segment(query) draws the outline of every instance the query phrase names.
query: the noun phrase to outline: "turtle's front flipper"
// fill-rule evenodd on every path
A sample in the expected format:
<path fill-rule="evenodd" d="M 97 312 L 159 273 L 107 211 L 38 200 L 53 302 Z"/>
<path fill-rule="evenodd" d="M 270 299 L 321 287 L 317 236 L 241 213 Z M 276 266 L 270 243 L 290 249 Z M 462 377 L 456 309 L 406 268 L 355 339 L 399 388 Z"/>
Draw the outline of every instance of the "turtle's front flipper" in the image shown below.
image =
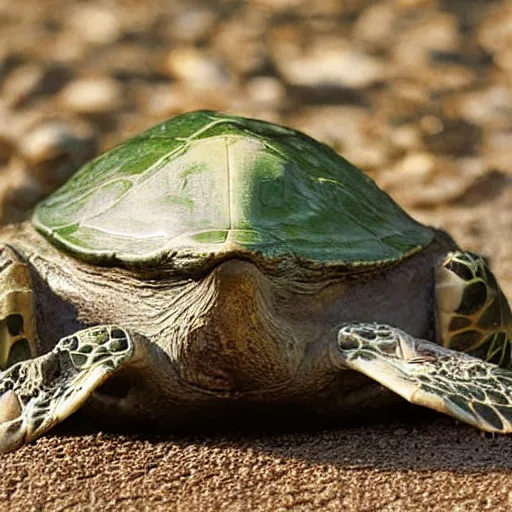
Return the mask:
<path fill-rule="evenodd" d="M 413 403 L 434 409 L 489 432 L 512 433 L 512 372 L 466 354 L 441 347 L 431 342 L 414 338 L 401 330 L 385 325 L 370 323 L 342 325 L 338 335 L 338 342 L 345 364 L 350 368 L 361 372 Z"/>
<path fill-rule="evenodd" d="M 80 408 L 94 390 L 126 363 L 134 358 L 135 350 L 133 336 L 124 329 L 116 326 L 101 326 L 83 330 L 62 339 L 51 352 L 45 355 L 18 363 L 0 373 L 0 452 L 12 451 L 25 442 L 29 442 L 42 434 Z"/>

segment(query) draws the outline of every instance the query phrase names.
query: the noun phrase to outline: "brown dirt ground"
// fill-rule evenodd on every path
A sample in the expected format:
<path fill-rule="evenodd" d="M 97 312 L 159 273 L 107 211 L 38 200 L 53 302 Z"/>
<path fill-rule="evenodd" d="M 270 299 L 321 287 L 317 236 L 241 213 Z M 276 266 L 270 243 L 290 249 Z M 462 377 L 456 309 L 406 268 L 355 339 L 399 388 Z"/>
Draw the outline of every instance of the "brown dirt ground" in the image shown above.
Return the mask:
<path fill-rule="evenodd" d="M 214 108 L 290 124 L 332 145 L 371 175 L 419 220 L 448 228 L 462 246 L 488 254 L 508 296 L 512 295 L 512 93 L 512 1 L 462 0 L 356 0 L 155 1 L 136 2 L 40 0 L 0 1 L 0 200 L 3 223 L 24 218 L 32 205 L 100 146 L 104 149 L 158 121 L 189 109 Z M 445 418 L 411 409 L 402 418 L 382 417 L 382 423 L 310 432 L 244 432 L 188 437 L 148 437 L 96 432 L 94 426 L 71 422 L 33 444 L 0 458 L 0 510 L 208 510 L 501 511 L 512 510 L 512 440 L 508 437 L 490 437 Z"/>

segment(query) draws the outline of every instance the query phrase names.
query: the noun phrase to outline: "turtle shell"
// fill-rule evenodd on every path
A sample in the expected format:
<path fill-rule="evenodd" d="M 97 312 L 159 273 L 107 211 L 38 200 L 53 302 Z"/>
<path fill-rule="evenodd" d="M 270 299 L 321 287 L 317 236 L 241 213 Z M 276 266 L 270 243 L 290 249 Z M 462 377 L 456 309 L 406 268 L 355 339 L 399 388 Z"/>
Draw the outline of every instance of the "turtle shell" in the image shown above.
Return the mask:
<path fill-rule="evenodd" d="M 239 254 L 267 258 L 295 258 L 307 264 L 362 265 L 398 260 L 422 248 L 433 239 L 433 231 L 413 220 L 368 177 L 326 146 L 295 130 L 260 121 L 207 111 L 200 111 L 179 116 L 162 123 L 119 145 L 84 166 L 62 187 L 38 206 L 33 217 L 34 226 L 55 244 L 79 258 L 98 263 L 152 264 L 171 261 L 177 267 L 192 262 L 200 266 L 203 262 Z"/>

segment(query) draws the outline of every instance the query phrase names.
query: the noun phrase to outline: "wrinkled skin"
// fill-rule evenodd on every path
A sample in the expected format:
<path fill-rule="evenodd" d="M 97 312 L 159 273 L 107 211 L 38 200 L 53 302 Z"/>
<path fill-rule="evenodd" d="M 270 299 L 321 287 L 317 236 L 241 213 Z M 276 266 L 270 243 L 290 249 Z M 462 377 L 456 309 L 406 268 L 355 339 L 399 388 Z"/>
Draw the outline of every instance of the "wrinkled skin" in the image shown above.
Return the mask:
<path fill-rule="evenodd" d="M 343 417 L 350 414 L 350 410 L 383 394 L 377 386 L 351 372 L 339 371 L 342 366 L 336 344 L 337 326 L 344 322 L 377 320 L 397 325 L 418 337 L 434 338 L 434 290 L 432 283 L 433 268 L 452 246 L 450 240 L 442 236 L 426 250 L 399 265 L 381 270 L 369 270 L 359 275 L 332 274 L 326 277 L 317 272 L 292 266 L 286 269 L 262 268 L 248 259 L 228 258 L 198 275 L 178 275 L 162 270 L 156 274 L 81 263 L 57 250 L 26 224 L 20 241 L 19 228 L 4 230 L 3 241 L 17 244 L 15 249 L 29 264 L 33 278 L 39 353 L 49 352 L 59 339 L 89 325 L 117 324 L 141 334 L 150 341 L 154 355 L 163 366 L 138 375 L 136 385 L 122 404 L 113 399 L 104 413 L 118 419 L 119 407 L 126 413 L 146 417 L 149 409 L 153 417 L 178 424 L 192 420 L 199 414 L 216 416 L 220 409 L 242 405 L 265 406 L 289 404 Z M 139 411 L 141 401 L 145 404 L 143 412 Z M 389 295 L 391 285 L 396 293 Z"/>

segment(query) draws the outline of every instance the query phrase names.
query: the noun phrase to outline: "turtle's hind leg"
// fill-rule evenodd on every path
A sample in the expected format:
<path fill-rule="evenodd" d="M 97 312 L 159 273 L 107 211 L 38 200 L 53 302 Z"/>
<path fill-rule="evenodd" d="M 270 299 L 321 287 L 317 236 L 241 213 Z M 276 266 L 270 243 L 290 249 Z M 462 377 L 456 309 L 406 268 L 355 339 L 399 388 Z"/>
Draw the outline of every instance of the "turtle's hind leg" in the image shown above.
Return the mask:
<path fill-rule="evenodd" d="M 49 354 L 18 363 L 0 373 L 0 452 L 7 452 L 15 449 L 23 443 L 32 441 L 77 410 L 87 399 L 96 388 L 128 362 L 135 360 L 137 342 L 143 337 L 132 335 L 126 330 L 117 326 L 99 326 L 80 331 L 61 340 Z"/>
<path fill-rule="evenodd" d="M 338 335 L 338 346 L 341 351 L 344 364 L 351 369 L 359 371 L 413 403 L 442 412 L 485 431 L 503 433 L 512 433 L 512 372 L 466 354 L 445 348 L 431 342 L 414 338 L 401 330 L 387 325 L 371 323 L 360 323 L 342 325 Z"/>

